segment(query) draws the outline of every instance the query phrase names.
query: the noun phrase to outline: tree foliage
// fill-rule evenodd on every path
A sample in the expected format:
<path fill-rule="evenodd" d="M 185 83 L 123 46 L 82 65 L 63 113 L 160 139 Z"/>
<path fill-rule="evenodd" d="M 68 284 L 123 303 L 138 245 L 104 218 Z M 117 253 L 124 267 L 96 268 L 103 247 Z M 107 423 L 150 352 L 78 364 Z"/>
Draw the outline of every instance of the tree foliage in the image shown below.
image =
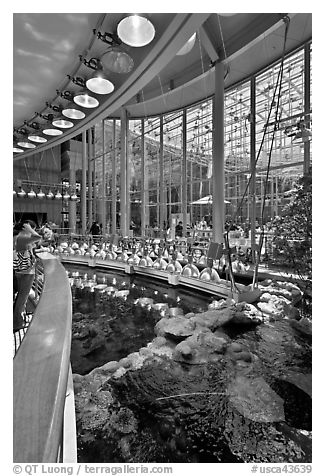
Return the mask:
<path fill-rule="evenodd" d="M 306 292 L 310 293 L 311 289 L 312 275 L 312 178 L 311 173 L 306 176 L 300 178 L 294 186 L 290 202 L 284 208 L 281 217 L 274 218 L 274 238 L 273 245 L 275 261 L 292 269 L 304 283 Z"/>

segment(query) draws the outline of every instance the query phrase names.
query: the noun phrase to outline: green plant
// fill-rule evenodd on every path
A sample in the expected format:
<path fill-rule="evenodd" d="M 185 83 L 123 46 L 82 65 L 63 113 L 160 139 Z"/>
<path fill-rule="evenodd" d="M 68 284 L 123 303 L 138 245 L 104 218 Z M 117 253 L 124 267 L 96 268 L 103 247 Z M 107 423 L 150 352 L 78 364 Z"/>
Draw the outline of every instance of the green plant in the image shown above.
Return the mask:
<path fill-rule="evenodd" d="M 275 263 L 284 265 L 292 269 L 293 273 L 298 276 L 303 289 L 304 299 L 310 301 L 311 299 L 312 275 L 312 175 L 311 172 L 309 174 L 300 178 L 293 187 L 290 203 L 285 206 L 280 217 L 276 217 L 273 222 L 273 229 L 274 233 L 273 244 L 273 254 Z"/>

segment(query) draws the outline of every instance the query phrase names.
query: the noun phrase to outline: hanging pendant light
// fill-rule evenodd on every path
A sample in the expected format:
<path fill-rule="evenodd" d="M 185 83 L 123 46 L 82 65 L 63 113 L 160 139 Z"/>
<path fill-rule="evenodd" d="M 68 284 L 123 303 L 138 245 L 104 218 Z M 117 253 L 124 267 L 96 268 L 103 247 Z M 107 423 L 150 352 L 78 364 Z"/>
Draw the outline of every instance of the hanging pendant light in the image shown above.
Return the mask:
<path fill-rule="evenodd" d="M 36 194 L 32 188 L 28 193 L 27 195 L 29 199 L 31 199 L 36 198 Z"/>
<path fill-rule="evenodd" d="M 22 153 L 25 151 L 22 149 L 14 146 L 13 149 L 13 153 Z"/>
<path fill-rule="evenodd" d="M 62 199 L 62 195 L 59 190 L 58 190 L 54 198 L 57 200 L 61 200 Z"/>
<path fill-rule="evenodd" d="M 73 201 L 77 201 L 78 197 L 74 191 L 70 197 L 70 200 Z"/>
<path fill-rule="evenodd" d="M 14 199 L 17 195 L 17 191 L 16 193 L 15 189 L 13 189 L 13 197 Z"/>
<path fill-rule="evenodd" d="M 101 59 L 102 65 L 103 63 L 104 68 L 112 72 L 121 74 L 122 73 L 128 73 L 132 70 L 134 66 L 134 62 L 132 58 L 125 52 L 117 46 L 115 46 L 110 48 L 102 55 Z"/>
<path fill-rule="evenodd" d="M 184 55 L 190 52 L 192 49 L 195 43 L 196 37 L 196 31 L 189 39 L 185 44 L 176 54 L 177 56 Z"/>
<path fill-rule="evenodd" d="M 45 194 L 42 190 L 41 188 L 37 194 L 37 198 L 39 199 L 43 199 L 45 198 Z"/>
<path fill-rule="evenodd" d="M 19 198 L 25 198 L 26 196 L 26 192 L 22 189 L 24 188 L 20 187 L 20 190 L 17 194 Z"/>
<path fill-rule="evenodd" d="M 133 47 L 141 47 L 146 45 L 150 43 L 153 39 L 155 35 L 155 29 L 152 23 L 146 18 L 139 15 L 135 14 L 126 17 L 120 21 L 117 27 L 117 34 L 122 41 L 126 44 Z"/>
<path fill-rule="evenodd" d="M 67 106 L 66 108 L 62 109 L 62 115 L 70 119 L 74 119 L 79 120 L 85 118 L 86 114 L 82 111 L 76 108 L 74 102 L 70 102 Z"/>
<path fill-rule="evenodd" d="M 65 191 L 64 195 L 63 196 L 63 200 L 69 200 L 70 198 L 70 193 L 69 195 L 68 191 Z"/>
<path fill-rule="evenodd" d="M 36 145 L 29 142 L 24 141 L 21 141 L 17 142 L 17 145 L 24 148 L 28 148 L 31 149 L 36 148 Z"/>
<path fill-rule="evenodd" d="M 92 75 L 86 82 L 86 87 L 91 91 L 97 94 L 108 94 L 114 91 L 114 86 L 112 82 L 107 79 L 105 75 L 103 70 L 103 66 L 100 60 L 93 58 L 93 63 L 95 64 L 94 68 L 96 68 L 95 72 Z"/>
<path fill-rule="evenodd" d="M 47 139 L 39 134 L 31 133 L 28 135 L 28 139 L 33 142 L 39 143 L 43 143 L 47 142 Z"/>
<path fill-rule="evenodd" d="M 52 121 L 52 125 L 56 127 L 63 128 L 63 129 L 70 128 L 74 126 L 74 123 L 68 120 L 64 117 L 60 117 L 56 118 Z"/>
<path fill-rule="evenodd" d="M 43 129 L 43 133 L 50 136 L 58 136 L 62 134 L 63 134 L 63 132 L 62 130 L 49 127 Z"/>
<path fill-rule="evenodd" d="M 50 200 L 54 198 L 54 195 L 50 189 L 46 196 L 46 198 Z"/>
<path fill-rule="evenodd" d="M 87 90 L 82 90 L 74 96 L 73 101 L 78 105 L 82 107 L 89 108 L 94 108 L 98 106 L 99 102 L 95 97 L 91 96 Z"/>

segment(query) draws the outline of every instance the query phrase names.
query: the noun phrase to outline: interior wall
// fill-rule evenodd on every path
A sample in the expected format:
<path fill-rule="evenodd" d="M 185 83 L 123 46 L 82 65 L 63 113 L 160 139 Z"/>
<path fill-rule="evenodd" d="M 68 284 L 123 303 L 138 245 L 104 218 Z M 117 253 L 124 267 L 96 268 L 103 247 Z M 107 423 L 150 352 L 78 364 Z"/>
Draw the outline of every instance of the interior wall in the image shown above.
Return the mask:
<path fill-rule="evenodd" d="M 61 147 L 60 145 L 40 153 L 36 153 L 34 156 L 15 161 L 13 165 L 13 172 L 14 190 L 19 191 L 21 185 L 27 194 L 33 188 L 34 192 L 38 193 L 41 187 L 45 195 L 50 189 L 54 195 L 57 190 L 57 186 L 61 181 Z M 48 220 L 60 225 L 61 221 L 61 217 L 62 205 L 61 201 L 33 198 L 34 199 L 14 197 L 13 202 L 13 213 L 16 218 L 22 216 L 22 213 L 33 213 L 37 214 L 46 213 Z"/>

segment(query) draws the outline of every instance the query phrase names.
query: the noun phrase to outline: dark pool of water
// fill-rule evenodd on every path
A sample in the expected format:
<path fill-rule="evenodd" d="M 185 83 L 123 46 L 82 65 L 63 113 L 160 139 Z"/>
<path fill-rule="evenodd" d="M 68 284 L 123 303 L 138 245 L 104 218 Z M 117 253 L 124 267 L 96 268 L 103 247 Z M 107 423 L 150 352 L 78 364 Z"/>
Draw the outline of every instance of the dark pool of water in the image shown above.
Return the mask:
<path fill-rule="evenodd" d="M 118 273 L 104 273 L 87 269 L 87 278 L 92 279 L 95 273 L 97 283 L 102 283 L 104 279 L 107 286 L 113 286 L 119 290 L 128 290 L 129 294 L 125 300 L 104 293 L 90 292 L 89 288 L 78 289 L 72 286 L 73 302 L 73 315 L 71 355 L 72 369 L 74 373 L 84 374 L 88 373 L 93 369 L 113 360 L 119 360 L 132 352 L 138 351 L 155 337 L 154 326 L 161 317 L 159 311 L 134 304 L 135 300 L 142 298 L 152 298 L 155 303 L 167 303 L 170 308 L 175 307 L 181 308 L 184 314 L 191 312 L 200 312 L 206 309 L 213 298 L 184 289 L 175 289 L 164 283 Z M 69 272 L 79 271 L 82 280 L 86 272 L 75 266 L 66 266 Z M 86 328 L 89 332 L 82 332 Z"/>
<path fill-rule="evenodd" d="M 126 374 L 118 380 L 110 380 L 107 386 L 122 407 L 130 409 L 138 421 L 137 433 L 129 437 L 127 444 L 129 453 L 122 461 L 137 463 L 142 462 L 188 462 L 311 462 L 311 439 L 298 431 L 311 431 L 312 404 L 310 395 L 299 387 L 299 379 L 311 373 L 312 363 L 312 351 L 311 340 L 294 329 L 286 319 L 248 329 L 228 328 L 223 329 L 232 341 L 239 343 L 254 356 L 254 363 L 249 374 L 250 379 L 262 379 L 283 401 L 285 421 L 277 422 L 256 422 L 244 416 L 230 400 L 228 391 L 229 383 L 236 378 L 236 368 L 226 355 L 216 362 L 203 365 L 187 365 L 169 361 L 157 363 Z M 78 318 L 73 324 L 77 330 L 81 312 L 88 324 L 94 324 L 94 332 L 104 337 L 105 344 L 87 354 L 87 339 L 72 339 L 72 367 L 74 372 L 87 373 L 93 368 L 111 360 L 118 360 L 145 345 L 154 338 L 153 327 L 161 316 L 157 311 L 141 308 L 133 303 L 138 297 L 151 297 L 156 302 L 167 302 L 170 307 L 181 307 L 185 313 L 204 311 L 213 298 L 192 291 L 170 288 L 163 283 L 131 276 L 96 272 L 98 283 L 104 276 L 108 285 L 114 284 L 117 289 L 129 289 L 130 293 L 126 300 L 111 298 L 84 290 L 74 290 L 74 315 Z M 84 462 L 121 462 L 118 442 L 103 440 L 103 435 L 98 435 L 89 445 L 82 440 L 79 447 L 79 461 Z M 289 374 L 298 376 L 294 384 L 287 378 Z M 70 271 L 78 269 L 69 266 Z M 87 268 L 88 277 L 92 274 Z"/>

